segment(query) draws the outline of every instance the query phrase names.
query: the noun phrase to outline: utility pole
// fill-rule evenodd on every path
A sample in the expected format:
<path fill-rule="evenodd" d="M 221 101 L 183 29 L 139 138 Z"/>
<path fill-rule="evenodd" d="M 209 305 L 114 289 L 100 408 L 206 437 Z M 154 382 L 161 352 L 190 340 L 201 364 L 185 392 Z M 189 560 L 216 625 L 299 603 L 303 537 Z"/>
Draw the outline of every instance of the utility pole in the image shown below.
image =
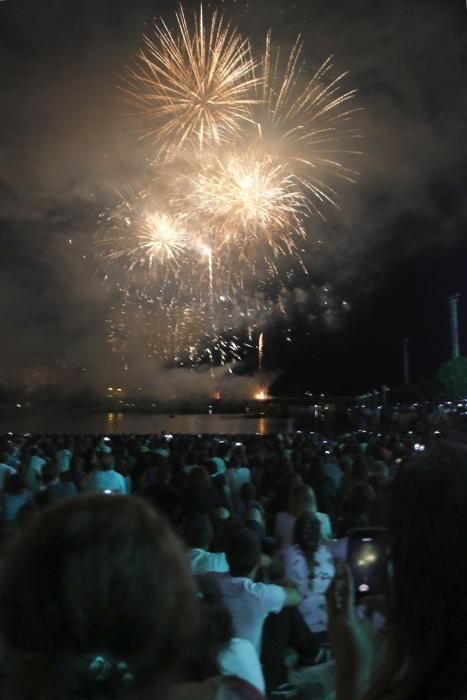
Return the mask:
<path fill-rule="evenodd" d="M 409 338 L 405 338 L 403 342 L 403 357 L 404 379 L 404 384 L 410 384 L 410 376 L 409 353 Z"/>
<path fill-rule="evenodd" d="M 451 342 L 451 349 L 452 359 L 458 358 L 460 354 L 459 349 L 459 341 L 458 318 L 458 308 L 457 306 L 460 295 L 459 293 L 451 295 L 449 298 L 450 314 Z"/>

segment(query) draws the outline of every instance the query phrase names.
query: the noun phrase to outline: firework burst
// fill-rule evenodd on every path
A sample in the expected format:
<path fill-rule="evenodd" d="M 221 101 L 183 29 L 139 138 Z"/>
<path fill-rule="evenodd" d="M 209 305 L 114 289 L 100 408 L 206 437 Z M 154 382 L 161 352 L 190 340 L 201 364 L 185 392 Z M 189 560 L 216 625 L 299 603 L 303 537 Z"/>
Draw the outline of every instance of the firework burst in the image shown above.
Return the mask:
<path fill-rule="evenodd" d="M 181 7 L 177 13 L 175 33 L 161 20 L 151 37 L 146 36 L 124 90 L 139 111 L 142 138 L 152 139 L 150 175 L 144 190 L 124 196 L 115 208 L 103 214 L 96 240 L 106 267 L 113 270 L 125 295 L 109 322 L 109 340 L 113 346 L 129 347 L 137 336 L 134 323 L 145 329 L 142 344 L 152 357 L 195 364 L 202 358 L 220 361 L 241 356 L 241 344 L 235 330 L 247 322 L 250 346 L 258 318 L 270 315 L 275 304 L 271 296 L 265 313 L 258 307 L 252 316 L 240 300 L 244 294 L 255 295 L 259 289 L 281 287 L 281 278 L 297 262 L 305 272 L 312 213 L 324 218 L 327 206 L 338 206 L 337 182 L 356 179 L 351 159 L 359 153 L 355 146 L 359 133 L 354 129 L 355 91 L 345 89 L 345 73 L 336 76 L 331 56 L 311 75 L 306 67 L 300 38 L 286 56 L 273 46 L 268 33 L 262 58 L 254 60 L 250 44 L 215 11 L 207 22 L 202 7 L 191 23 Z"/>
<path fill-rule="evenodd" d="M 192 178 L 186 200 L 191 216 L 203 222 L 206 229 L 210 234 L 211 245 L 221 260 L 225 261 L 233 255 L 246 266 L 250 274 L 260 258 L 265 260 L 268 266 L 275 266 L 275 260 L 279 255 L 296 254 L 295 234 L 305 235 L 301 219 L 308 209 L 306 199 L 290 172 L 281 162 L 272 160 L 270 156 L 250 148 L 244 152 L 235 152 L 225 156 L 216 155 L 210 159 L 206 157 L 197 174 Z"/>
<path fill-rule="evenodd" d="M 120 195 L 120 201 L 115 207 L 102 214 L 97 237 L 97 244 L 103 259 L 113 263 L 116 267 L 136 278 L 147 276 L 154 282 L 162 273 L 165 280 L 177 275 L 190 251 L 190 239 L 182 216 L 158 210 L 144 192 L 130 192 L 125 195 Z"/>
<path fill-rule="evenodd" d="M 135 67 L 131 69 L 126 92 L 138 108 L 143 126 L 143 135 L 153 138 L 160 152 L 171 155 L 187 144 L 196 144 L 200 150 L 207 144 L 217 145 L 240 132 L 244 121 L 250 120 L 250 107 L 255 101 L 254 88 L 258 80 L 254 74 L 255 66 L 248 41 L 243 39 L 217 12 L 213 13 L 210 23 L 205 23 L 202 5 L 199 14 L 195 16 L 192 28 L 182 8 L 177 13 L 177 34 L 172 33 L 165 22 L 156 25 L 154 38 L 144 37 L 145 48 L 138 54 Z"/>
<path fill-rule="evenodd" d="M 302 55 L 303 46 L 299 37 L 284 62 L 279 48 L 274 48 L 268 33 L 258 76 L 256 105 L 253 109 L 253 119 L 257 128 L 251 139 L 261 148 L 287 166 L 298 184 L 304 191 L 310 207 L 324 219 L 323 208 L 326 203 L 337 206 L 337 192 L 331 182 L 342 179 L 354 182 L 356 171 L 342 162 L 362 153 L 355 146 L 361 133 L 353 127 L 353 116 L 360 109 L 354 105 L 356 90 L 346 90 L 343 83 L 348 73 L 343 73 L 334 77 L 333 56 L 328 57 L 309 79 Z"/>

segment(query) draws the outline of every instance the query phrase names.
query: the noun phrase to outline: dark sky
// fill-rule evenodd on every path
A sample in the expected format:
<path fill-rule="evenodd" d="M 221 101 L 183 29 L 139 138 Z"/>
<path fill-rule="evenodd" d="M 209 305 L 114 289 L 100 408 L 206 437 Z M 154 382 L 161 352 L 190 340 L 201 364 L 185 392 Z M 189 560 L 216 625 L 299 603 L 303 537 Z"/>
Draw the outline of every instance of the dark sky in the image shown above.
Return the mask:
<path fill-rule="evenodd" d="M 402 339 L 410 337 L 412 377 L 417 381 L 429 378 L 449 355 L 448 294 L 460 292 L 461 349 L 467 354 L 467 134 L 467 11 L 464 0 L 302 0 L 291 2 L 273 0 L 219 0 L 206 5 L 219 8 L 258 44 L 269 27 L 283 45 L 291 45 L 298 32 L 302 34 L 307 62 L 316 67 L 332 52 L 338 71 L 350 70 L 349 87 L 358 89 L 358 104 L 364 108 L 357 118 L 366 155 L 358 162 L 359 182 L 340 189 L 340 212 L 327 211 L 327 222 L 313 224 L 323 244 L 310 265 L 310 277 L 297 280 L 287 302 L 289 319 L 266 329 L 265 366 L 283 372 L 284 382 L 334 392 L 361 391 L 402 381 Z M 2 242 L 0 264 L 1 361 L 22 363 L 47 356 L 108 372 L 110 355 L 103 328 L 111 295 L 96 272 L 92 243 L 98 214 L 107 206 L 115 189 L 132 179 L 137 166 L 122 125 L 123 106 L 115 85 L 157 16 L 173 19 L 174 3 L 135 0 L 5 0 L 0 2 L 0 234 Z M 185 2 L 186 9 L 199 3 Z"/>

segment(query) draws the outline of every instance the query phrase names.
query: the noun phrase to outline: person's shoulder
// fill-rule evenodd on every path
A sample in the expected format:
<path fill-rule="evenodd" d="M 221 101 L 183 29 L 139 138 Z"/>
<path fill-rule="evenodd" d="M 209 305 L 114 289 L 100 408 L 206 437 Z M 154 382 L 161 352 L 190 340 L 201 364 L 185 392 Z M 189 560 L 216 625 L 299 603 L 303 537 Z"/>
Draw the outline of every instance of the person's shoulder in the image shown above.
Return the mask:
<path fill-rule="evenodd" d="M 107 473 L 111 475 L 115 481 L 122 482 L 124 483 L 125 480 L 122 474 L 116 470 L 114 469 L 113 469 L 108 472 Z"/>
<path fill-rule="evenodd" d="M 275 584 L 258 582 L 255 582 L 250 579 L 244 579 L 243 588 L 247 591 L 253 595 L 258 598 L 267 598 L 272 596 L 276 596 L 282 594 L 283 588 Z"/>
<path fill-rule="evenodd" d="M 0 472 L 3 472 L 9 474 L 13 474 L 17 472 L 17 470 L 13 467 L 5 463 L 0 463 Z"/>

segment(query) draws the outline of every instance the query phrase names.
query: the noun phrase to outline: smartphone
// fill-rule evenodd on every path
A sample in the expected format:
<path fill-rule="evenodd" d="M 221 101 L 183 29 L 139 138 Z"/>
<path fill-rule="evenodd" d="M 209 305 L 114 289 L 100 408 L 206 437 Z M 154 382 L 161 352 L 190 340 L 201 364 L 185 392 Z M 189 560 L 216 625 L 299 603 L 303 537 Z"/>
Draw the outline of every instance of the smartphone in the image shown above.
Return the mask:
<path fill-rule="evenodd" d="M 347 562 L 353 575 L 356 599 L 369 595 L 387 594 L 387 579 L 389 544 L 387 529 L 375 527 L 373 528 L 356 528 L 349 531 L 348 536 Z"/>

